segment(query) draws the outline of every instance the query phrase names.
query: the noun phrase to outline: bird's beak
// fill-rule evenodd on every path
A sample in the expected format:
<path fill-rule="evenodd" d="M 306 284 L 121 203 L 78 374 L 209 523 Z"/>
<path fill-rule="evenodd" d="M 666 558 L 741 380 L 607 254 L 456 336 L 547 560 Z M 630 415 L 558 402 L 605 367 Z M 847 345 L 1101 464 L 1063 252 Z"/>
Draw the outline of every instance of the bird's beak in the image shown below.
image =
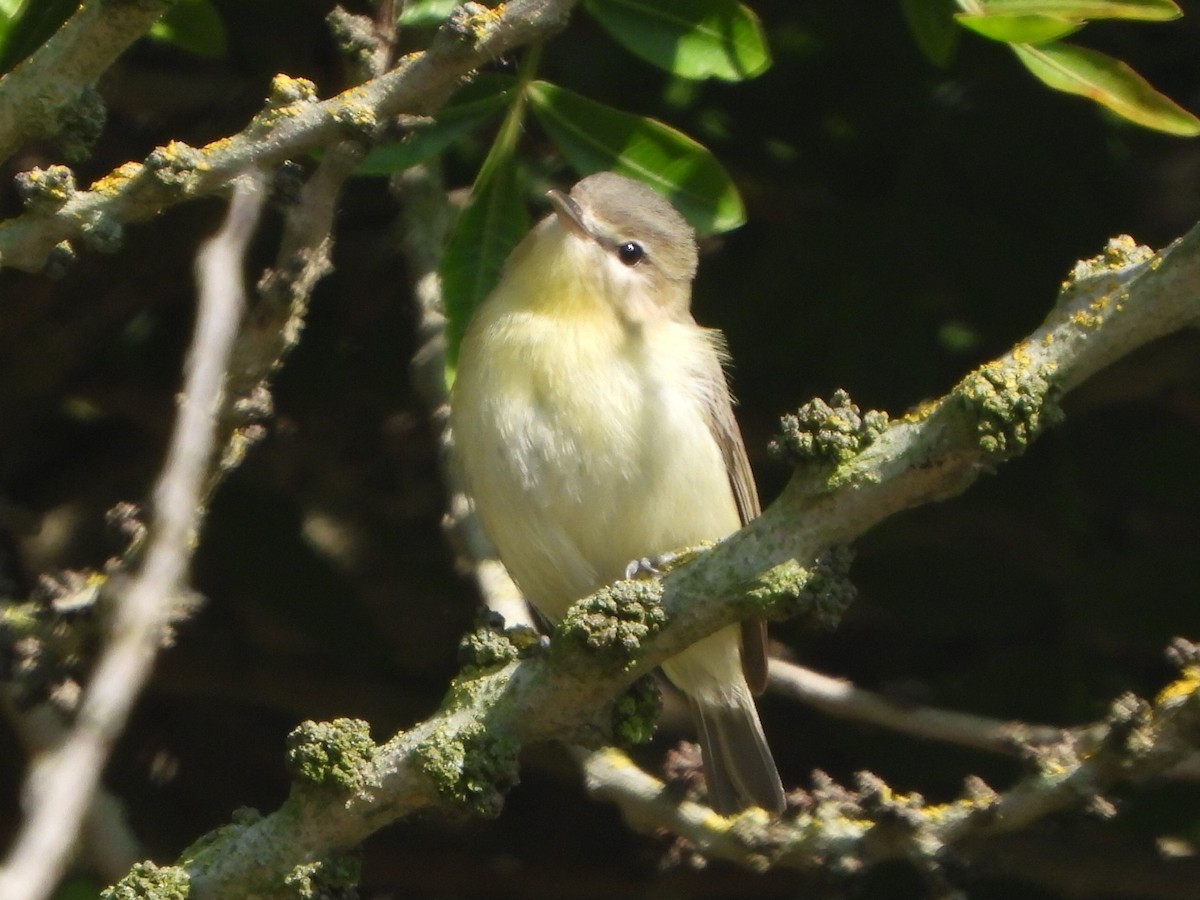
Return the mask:
<path fill-rule="evenodd" d="M 583 220 L 583 212 L 578 202 L 562 191 L 553 189 L 547 192 L 549 198 L 561 223 L 568 230 L 582 238 L 590 238 L 591 236 Z"/>

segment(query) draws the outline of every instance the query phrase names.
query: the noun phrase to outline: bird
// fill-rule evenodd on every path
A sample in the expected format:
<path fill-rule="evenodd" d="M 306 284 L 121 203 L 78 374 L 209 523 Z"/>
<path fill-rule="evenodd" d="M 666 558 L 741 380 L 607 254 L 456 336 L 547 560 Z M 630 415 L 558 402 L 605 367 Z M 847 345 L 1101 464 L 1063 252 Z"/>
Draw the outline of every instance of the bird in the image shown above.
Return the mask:
<path fill-rule="evenodd" d="M 727 350 L 722 332 L 696 324 L 689 307 L 699 255 L 694 230 L 668 199 L 643 182 L 610 171 L 581 178 L 569 192 L 549 191 L 550 210 L 517 245 L 505 262 L 496 286 L 475 311 L 462 338 L 452 391 L 451 418 L 458 463 L 485 531 L 518 587 L 544 618 L 556 623 L 574 602 L 627 575 L 632 561 L 658 558 L 678 549 L 723 539 L 760 513 L 759 500 L 725 373 Z M 766 629 L 760 620 L 726 626 L 661 663 L 662 672 L 686 697 L 698 735 L 710 805 L 726 816 L 754 805 L 778 814 L 786 805 L 781 780 L 761 724 L 751 687 L 760 692 L 766 681 Z"/>

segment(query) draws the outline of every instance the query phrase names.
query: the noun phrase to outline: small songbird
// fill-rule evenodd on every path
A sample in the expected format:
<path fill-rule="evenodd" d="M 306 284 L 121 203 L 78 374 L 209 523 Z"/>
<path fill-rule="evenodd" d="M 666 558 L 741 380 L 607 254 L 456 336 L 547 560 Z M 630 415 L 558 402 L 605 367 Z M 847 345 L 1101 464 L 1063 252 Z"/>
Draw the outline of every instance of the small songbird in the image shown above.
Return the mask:
<path fill-rule="evenodd" d="M 691 286 L 699 258 L 693 230 L 670 203 L 648 186 L 611 172 L 584 177 L 569 193 L 549 192 L 554 210 L 536 225 L 509 256 L 498 285 L 476 311 L 462 342 L 451 402 L 457 455 L 484 527 L 517 585 L 544 617 L 557 622 L 575 601 L 624 576 L 631 562 L 725 537 L 760 512 L 757 495 L 722 366 L 726 353 L 721 333 L 697 325 L 690 312 Z M 765 626 L 759 621 L 726 627 L 666 661 L 661 668 L 689 701 L 700 740 L 711 803 L 718 812 L 733 813 L 753 804 L 778 813 L 785 806 L 781 782 L 761 726 L 749 683 L 760 691 L 766 680 Z"/>

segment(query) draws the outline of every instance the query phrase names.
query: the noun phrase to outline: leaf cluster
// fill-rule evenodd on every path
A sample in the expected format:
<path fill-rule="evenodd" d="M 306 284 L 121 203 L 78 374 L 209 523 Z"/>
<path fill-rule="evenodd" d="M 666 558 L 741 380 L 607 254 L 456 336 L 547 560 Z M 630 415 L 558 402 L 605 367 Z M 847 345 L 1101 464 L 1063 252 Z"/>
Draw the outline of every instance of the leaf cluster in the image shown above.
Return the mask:
<path fill-rule="evenodd" d="M 1183 14 L 1174 0 L 905 0 L 904 8 L 909 27 L 925 54 L 941 66 L 947 64 L 953 55 L 960 26 L 986 38 L 1008 45 L 1023 65 L 1038 79 L 1055 90 L 1082 96 L 1104 106 L 1122 118 L 1145 127 L 1188 138 L 1200 134 L 1200 119 L 1155 89 L 1129 65 L 1106 54 L 1063 41 L 1094 20 L 1124 20 L 1160 22 L 1176 19 Z"/>

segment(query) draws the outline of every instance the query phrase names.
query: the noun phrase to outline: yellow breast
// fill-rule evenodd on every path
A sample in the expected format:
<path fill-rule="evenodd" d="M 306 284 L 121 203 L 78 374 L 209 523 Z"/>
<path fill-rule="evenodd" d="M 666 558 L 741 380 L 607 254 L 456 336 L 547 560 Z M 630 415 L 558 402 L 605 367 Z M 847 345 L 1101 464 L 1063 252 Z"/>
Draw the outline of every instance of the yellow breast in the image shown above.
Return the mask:
<path fill-rule="evenodd" d="M 718 344 L 715 334 L 688 322 L 663 320 L 634 327 L 569 279 L 536 285 L 508 282 L 479 310 L 463 344 L 454 395 L 454 426 L 459 457 L 483 522 L 518 585 L 545 614 L 555 619 L 576 599 L 621 576 L 629 561 L 727 535 L 740 524 L 721 453 L 710 431 L 705 410 Z M 531 292 L 549 289 L 554 292 L 553 303 L 530 302 Z"/>

